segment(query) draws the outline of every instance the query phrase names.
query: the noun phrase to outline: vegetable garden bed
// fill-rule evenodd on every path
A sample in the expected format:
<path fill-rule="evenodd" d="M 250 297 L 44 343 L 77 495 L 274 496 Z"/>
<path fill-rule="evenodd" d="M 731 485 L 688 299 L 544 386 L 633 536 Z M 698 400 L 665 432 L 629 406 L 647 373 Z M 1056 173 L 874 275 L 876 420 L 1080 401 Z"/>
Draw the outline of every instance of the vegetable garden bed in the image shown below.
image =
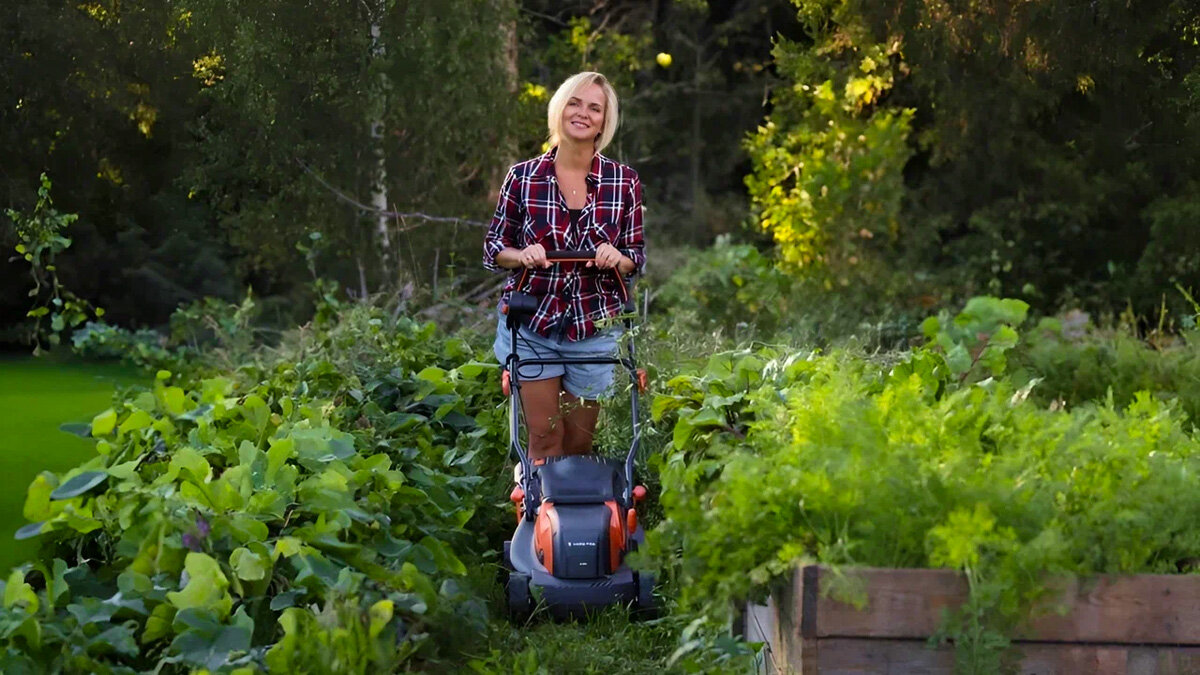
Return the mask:
<path fill-rule="evenodd" d="M 931 648 L 931 637 L 937 634 L 946 613 L 958 609 L 969 597 L 967 577 L 952 570 L 861 568 L 837 570 L 811 565 L 797 568 L 790 581 L 775 587 L 766 606 L 751 606 L 745 619 L 748 638 L 768 643 L 766 672 L 879 674 L 918 673 L 955 673 L 955 650 L 949 646 Z M 1062 576 L 1048 584 L 1049 591 L 1015 633 L 1013 643 L 1021 673 L 1035 674 L 1180 675 L 1200 672 L 1200 575 L 1102 575 L 1086 579 Z"/>

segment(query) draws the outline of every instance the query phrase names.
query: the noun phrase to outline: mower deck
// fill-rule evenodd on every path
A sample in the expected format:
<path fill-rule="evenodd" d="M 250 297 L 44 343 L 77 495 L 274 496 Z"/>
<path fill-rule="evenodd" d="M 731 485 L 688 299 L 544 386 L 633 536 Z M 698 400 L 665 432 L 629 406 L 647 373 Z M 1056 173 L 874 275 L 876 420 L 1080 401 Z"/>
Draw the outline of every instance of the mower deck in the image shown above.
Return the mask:
<path fill-rule="evenodd" d="M 638 602 L 639 592 L 638 574 L 624 565 L 610 575 L 589 579 L 562 579 L 549 574 L 533 555 L 534 522 L 524 520 L 518 525 L 510 544 L 506 542 L 510 558 L 506 562 L 514 572 L 528 576 L 529 586 L 539 588 L 545 604 L 555 618 L 581 617 L 602 607 L 615 604 L 626 605 Z M 644 540 L 644 533 L 640 530 L 632 537 L 640 547 Z"/>

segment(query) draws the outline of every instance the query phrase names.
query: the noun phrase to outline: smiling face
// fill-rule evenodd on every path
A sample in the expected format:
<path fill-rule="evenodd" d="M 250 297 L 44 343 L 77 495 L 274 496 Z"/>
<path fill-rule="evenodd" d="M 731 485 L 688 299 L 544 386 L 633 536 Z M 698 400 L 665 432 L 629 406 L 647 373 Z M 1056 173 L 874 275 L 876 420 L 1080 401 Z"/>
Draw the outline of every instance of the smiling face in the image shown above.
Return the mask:
<path fill-rule="evenodd" d="M 600 84 L 592 83 L 577 91 L 569 97 L 563 111 L 561 136 L 580 143 L 593 143 L 604 129 L 606 106 L 606 94 Z"/>

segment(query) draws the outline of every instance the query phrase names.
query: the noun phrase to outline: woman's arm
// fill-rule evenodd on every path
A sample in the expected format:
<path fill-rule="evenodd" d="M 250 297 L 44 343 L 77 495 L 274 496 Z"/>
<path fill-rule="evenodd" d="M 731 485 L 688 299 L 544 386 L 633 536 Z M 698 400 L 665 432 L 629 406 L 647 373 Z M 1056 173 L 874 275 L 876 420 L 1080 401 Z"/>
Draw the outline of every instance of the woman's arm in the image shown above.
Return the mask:
<path fill-rule="evenodd" d="M 623 275 L 635 272 L 640 274 L 644 272 L 645 262 L 645 247 L 643 235 L 643 193 L 639 175 L 631 170 L 632 176 L 627 197 L 629 204 L 624 216 L 615 246 L 623 257 L 618 269 Z"/>
<path fill-rule="evenodd" d="M 483 266 L 490 271 L 499 271 L 506 268 L 510 269 L 521 266 L 519 261 L 515 261 L 510 251 L 518 251 L 520 227 L 524 218 L 524 209 L 520 199 L 520 188 L 515 166 L 508 171 L 501 188 L 496 209 L 484 240 L 483 251 Z"/>
<path fill-rule="evenodd" d="M 522 249 L 507 247 L 496 254 L 495 261 L 500 268 L 513 269 L 524 267 L 548 267 L 550 263 L 547 258 L 545 248 L 539 244 L 534 244 Z"/>

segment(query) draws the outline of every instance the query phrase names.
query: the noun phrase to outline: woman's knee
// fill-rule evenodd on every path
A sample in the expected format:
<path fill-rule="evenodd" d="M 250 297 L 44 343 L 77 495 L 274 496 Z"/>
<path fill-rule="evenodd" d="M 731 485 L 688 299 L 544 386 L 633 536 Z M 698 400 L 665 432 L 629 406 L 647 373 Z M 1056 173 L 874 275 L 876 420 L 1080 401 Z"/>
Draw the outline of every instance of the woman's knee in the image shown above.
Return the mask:
<path fill-rule="evenodd" d="M 563 443 L 564 431 L 561 421 L 549 416 L 533 416 L 526 414 L 530 448 L 536 450 L 553 450 L 561 447 Z"/>

